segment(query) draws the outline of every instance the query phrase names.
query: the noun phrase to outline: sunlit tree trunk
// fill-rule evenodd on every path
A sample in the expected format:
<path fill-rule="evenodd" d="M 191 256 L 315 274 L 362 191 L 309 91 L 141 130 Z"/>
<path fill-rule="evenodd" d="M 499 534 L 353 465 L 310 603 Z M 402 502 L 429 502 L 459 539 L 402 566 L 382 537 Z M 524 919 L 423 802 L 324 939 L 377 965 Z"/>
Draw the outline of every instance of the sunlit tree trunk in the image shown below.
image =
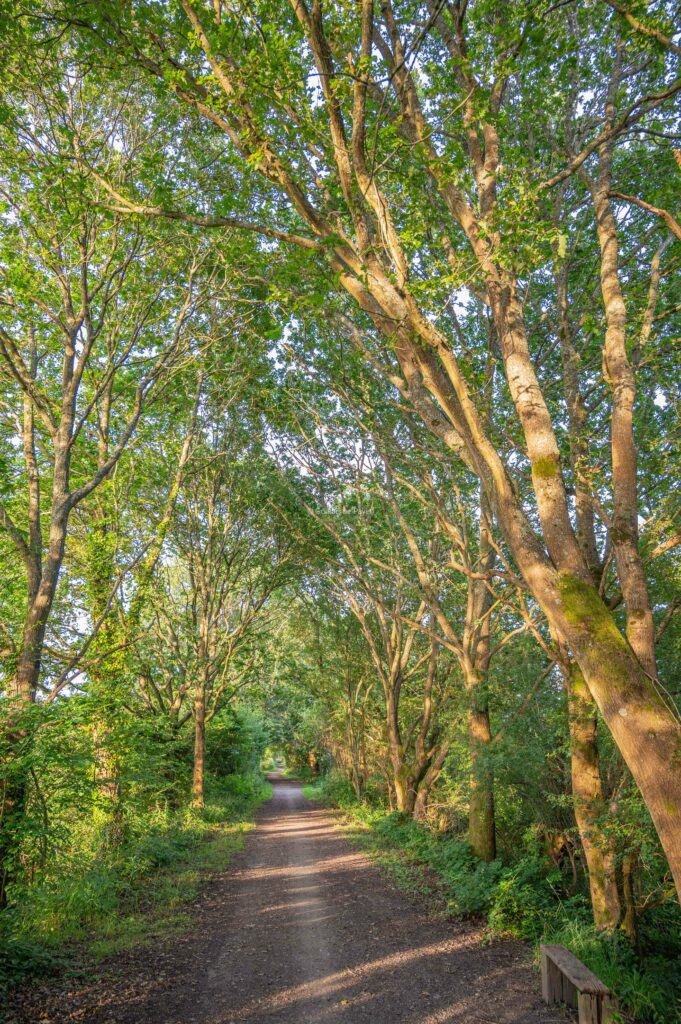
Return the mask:
<path fill-rule="evenodd" d="M 606 327 L 603 349 L 603 371 L 612 393 L 611 442 L 613 520 L 610 536 L 614 549 L 618 575 L 627 615 L 627 638 L 643 669 L 652 680 L 657 678 L 654 624 L 646 574 L 639 547 L 638 524 L 637 456 L 634 432 L 634 410 L 636 395 L 636 380 L 627 350 L 627 311 L 620 278 L 618 233 L 610 198 L 614 139 L 609 139 L 599 147 L 598 173 L 595 181 L 585 176 L 592 195 L 600 253 L 600 280 Z M 605 124 L 611 125 L 616 115 L 616 96 L 623 77 L 622 48 L 618 45 L 606 103 Z"/>
<path fill-rule="evenodd" d="M 206 692 L 205 681 L 203 677 L 197 685 L 194 696 L 194 746 L 192 792 L 192 804 L 198 808 L 203 808 L 205 800 L 204 792 L 205 772 L 205 740 L 206 718 Z"/>
<path fill-rule="evenodd" d="M 386 710 L 386 720 L 390 761 L 392 772 L 392 779 L 395 796 L 396 809 L 402 814 L 410 816 L 413 812 L 415 797 L 415 793 L 405 757 L 405 752 L 402 740 L 398 712 L 398 700 L 393 690 L 388 696 Z"/>

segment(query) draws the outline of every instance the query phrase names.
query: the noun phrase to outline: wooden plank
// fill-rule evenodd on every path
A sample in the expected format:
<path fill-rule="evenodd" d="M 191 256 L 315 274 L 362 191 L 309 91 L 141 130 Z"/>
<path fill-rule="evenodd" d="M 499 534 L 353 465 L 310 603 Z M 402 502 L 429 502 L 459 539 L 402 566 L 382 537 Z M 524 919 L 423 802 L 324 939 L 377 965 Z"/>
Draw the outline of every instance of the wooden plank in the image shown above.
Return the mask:
<path fill-rule="evenodd" d="M 547 1004 L 551 1004 L 552 1002 L 551 968 L 553 966 L 552 962 L 545 953 L 543 944 L 541 947 L 541 956 L 540 960 L 541 964 L 542 994 L 542 998 Z"/>
<path fill-rule="evenodd" d="M 561 983 L 561 996 L 559 1001 L 567 1006 L 576 1010 L 578 1007 L 578 991 L 570 979 L 560 969 L 556 967 L 560 977 Z"/>
<path fill-rule="evenodd" d="M 578 996 L 578 1016 L 579 1024 L 601 1024 L 599 1011 L 602 998 L 603 997 L 589 993 L 580 993 Z"/>
<path fill-rule="evenodd" d="M 604 996 L 609 994 L 608 988 L 573 954 L 563 946 L 552 944 L 542 944 L 541 948 L 543 956 L 556 965 L 575 987 L 579 992 Z"/>
<path fill-rule="evenodd" d="M 618 1001 L 609 995 L 603 997 L 601 1011 L 601 1024 L 612 1024 L 615 1020 L 615 1015 L 618 1009 Z"/>
<path fill-rule="evenodd" d="M 579 1024 L 614 1024 L 615 1016 L 617 1009 L 617 1001 L 608 995 L 604 996 L 596 994 L 583 993 L 578 998 Z"/>
<path fill-rule="evenodd" d="M 545 1001 L 549 1004 L 564 1002 L 564 987 L 566 983 L 563 973 L 550 956 L 546 954 L 543 944 L 541 950 L 542 994 Z M 576 1000 L 572 1005 L 576 1006 Z"/>

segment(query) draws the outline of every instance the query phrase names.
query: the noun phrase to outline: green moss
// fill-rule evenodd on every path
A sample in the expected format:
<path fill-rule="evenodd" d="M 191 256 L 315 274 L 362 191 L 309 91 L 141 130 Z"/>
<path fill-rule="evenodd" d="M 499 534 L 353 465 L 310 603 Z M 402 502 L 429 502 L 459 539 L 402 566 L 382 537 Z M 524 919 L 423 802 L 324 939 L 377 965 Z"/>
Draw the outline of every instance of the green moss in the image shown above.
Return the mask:
<path fill-rule="evenodd" d="M 546 456 L 535 460 L 532 464 L 532 471 L 534 476 L 543 479 L 549 479 L 557 475 L 558 471 L 558 459 L 554 456 Z"/>
<path fill-rule="evenodd" d="M 605 650 L 600 657 L 600 668 L 605 678 L 619 687 L 627 687 L 631 682 L 631 667 L 632 655 L 629 647 L 612 616 L 593 587 L 568 573 L 561 573 L 559 589 L 565 614 L 570 623 L 588 632 L 594 640 L 604 645 Z M 651 683 L 645 688 L 646 710 L 665 709 L 664 702 Z M 628 707 L 620 708 L 620 713 L 624 718 L 628 713 Z M 645 695 L 639 690 L 639 699 Z"/>
<path fill-rule="evenodd" d="M 566 617 L 571 624 L 588 629 L 598 641 L 608 641 L 621 650 L 626 650 L 626 642 L 609 612 L 593 586 L 568 573 L 561 573 L 559 589 L 564 610 Z"/>
<path fill-rule="evenodd" d="M 616 546 L 625 542 L 629 539 L 629 532 L 615 525 L 612 525 L 610 531 L 610 538 L 613 545 Z"/>

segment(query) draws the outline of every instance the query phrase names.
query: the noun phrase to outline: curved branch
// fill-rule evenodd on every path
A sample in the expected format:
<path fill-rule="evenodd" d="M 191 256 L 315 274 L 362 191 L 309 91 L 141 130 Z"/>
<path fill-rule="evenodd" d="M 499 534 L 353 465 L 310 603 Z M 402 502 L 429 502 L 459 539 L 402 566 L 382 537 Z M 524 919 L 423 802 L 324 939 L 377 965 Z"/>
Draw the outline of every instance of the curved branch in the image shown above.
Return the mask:
<path fill-rule="evenodd" d="M 681 226 L 667 210 L 650 204 L 639 198 L 618 192 L 611 192 L 610 197 L 639 207 L 644 210 L 660 217 L 675 236 L 681 241 Z"/>

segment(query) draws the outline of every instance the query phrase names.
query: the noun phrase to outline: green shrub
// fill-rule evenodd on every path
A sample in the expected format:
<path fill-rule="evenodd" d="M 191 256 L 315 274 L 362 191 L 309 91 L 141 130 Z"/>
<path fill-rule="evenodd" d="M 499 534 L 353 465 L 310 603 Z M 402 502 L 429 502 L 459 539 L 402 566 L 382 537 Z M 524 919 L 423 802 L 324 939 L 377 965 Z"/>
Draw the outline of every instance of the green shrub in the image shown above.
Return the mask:
<path fill-rule="evenodd" d="M 362 806 L 358 801 L 352 785 L 345 774 L 337 770 L 333 769 L 313 784 L 304 788 L 304 793 L 308 798 L 318 800 L 326 804 L 337 807 L 343 810 L 352 810 L 356 811 Z"/>
<path fill-rule="evenodd" d="M 140 909 L 168 900 L 168 880 L 185 865 L 195 863 L 202 845 L 217 845 L 211 841 L 232 823 L 243 822 L 270 790 L 258 775 L 208 778 L 205 810 L 182 809 L 174 810 L 163 804 L 127 818 L 123 844 L 113 848 L 102 847 L 95 828 L 85 826 L 73 831 L 70 848 L 62 851 L 32 884 L 13 888 L 10 906 L 0 914 L 0 988 L 31 976 L 42 976 L 63 964 L 54 950 L 68 942 L 85 938 L 92 932 L 109 933 L 116 922 Z M 236 839 L 223 846 L 226 855 L 234 847 Z"/>
<path fill-rule="evenodd" d="M 64 969 L 66 962 L 64 957 L 47 948 L 40 943 L 5 932 L 0 931 L 0 992 L 33 977 L 45 978 Z"/>
<path fill-rule="evenodd" d="M 230 705 L 223 709 L 212 719 L 210 728 L 206 734 L 206 763 L 208 769 L 217 780 L 257 772 L 267 745 L 268 736 L 262 715 L 248 708 Z"/>
<path fill-rule="evenodd" d="M 577 913 L 582 913 L 584 902 L 581 896 L 566 899 L 562 894 L 562 874 L 555 868 L 547 872 L 545 861 L 538 857 L 527 857 L 502 872 L 490 902 L 488 919 L 490 926 L 498 932 L 529 941 L 537 941 L 544 933 L 547 922 L 556 916 L 568 913 L 568 906 Z"/>

